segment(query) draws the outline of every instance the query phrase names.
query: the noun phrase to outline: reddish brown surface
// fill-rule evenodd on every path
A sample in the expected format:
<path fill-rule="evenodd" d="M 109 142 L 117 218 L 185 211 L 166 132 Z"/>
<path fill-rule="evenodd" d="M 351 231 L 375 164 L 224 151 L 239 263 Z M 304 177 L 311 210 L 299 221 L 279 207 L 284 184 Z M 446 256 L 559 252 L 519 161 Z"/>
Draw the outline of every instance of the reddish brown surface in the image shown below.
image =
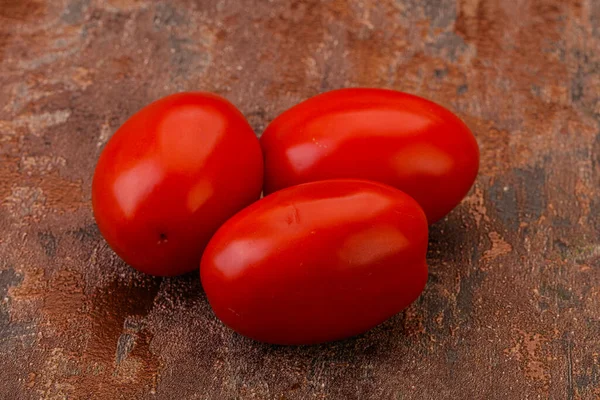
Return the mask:
<path fill-rule="evenodd" d="M 96 0 L 0 0 L 0 397 L 8 399 L 232 399 L 236 398 L 427 399 L 592 399 L 600 397 L 600 98 L 600 5 L 599 1 L 359 0 L 208 0 L 204 1 Z M 475 131 L 482 150 L 482 171 L 472 194 L 448 218 L 431 228 L 429 285 L 420 299 L 407 311 L 359 338 L 318 347 L 292 348 L 261 345 L 234 334 L 215 319 L 201 290 L 197 275 L 161 280 L 139 275 L 116 258 L 98 234 L 90 210 L 91 173 L 103 143 L 128 116 L 151 100 L 181 89 L 203 89 L 225 95 L 242 109 L 258 133 L 281 111 L 303 99 L 327 89 L 358 85 L 389 87 L 425 96 L 457 112 Z"/>

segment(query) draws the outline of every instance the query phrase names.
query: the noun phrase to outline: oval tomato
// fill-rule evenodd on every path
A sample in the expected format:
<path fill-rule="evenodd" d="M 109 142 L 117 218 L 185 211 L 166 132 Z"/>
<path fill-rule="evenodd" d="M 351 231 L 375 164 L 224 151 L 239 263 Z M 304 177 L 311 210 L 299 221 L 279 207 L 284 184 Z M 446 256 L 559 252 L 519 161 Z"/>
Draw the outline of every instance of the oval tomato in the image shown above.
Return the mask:
<path fill-rule="evenodd" d="M 92 188 L 92 199 L 94 214 L 100 231 L 114 251 L 129 264 L 139 270 L 153 275 L 172 276 L 197 269 L 204 248 L 212 235 L 222 223 L 235 213 L 260 197 L 263 175 L 263 160 L 258 139 L 240 111 L 223 98 L 207 93 L 183 93 L 169 96 L 150 104 L 131 117 L 111 138 L 102 152 L 95 171 Z"/>
<path fill-rule="evenodd" d="M 453 209 L 468 192 L 476 177 L 479 165 L 479 152 L 476 140 L 466 125 L 450 111 L 425 99 L 392 90 L 356 88 L 332 91 L 309 99 L 291 108 L 276 118 L 267 128 L 261 138 L 261 144 L 265 158 L 265 194 L 300 183 L 335 178 L 354 178 L 374 180 L 394 186 L 416 199 L 423 208 L 430 223 L 437 221 Z"/>
<path fill-rule="evenodd" d="M 333 180 L 309 183 L 288 188 L 265 197 L 234 216 L 219 229 L 207 247 L 201 262 L 201 278 L 207 297 L 217 316 L 235 331 L 259 341 L 278 344 L 308 344 L 339 339 L 362 333 L 396 314 L 416 299 L 423 289 L 427 279 L 426 253 L 428 228 L 426 218 L 420 206 L 409 196 L 389 186 L 369 181 L 347 180 Z"/>

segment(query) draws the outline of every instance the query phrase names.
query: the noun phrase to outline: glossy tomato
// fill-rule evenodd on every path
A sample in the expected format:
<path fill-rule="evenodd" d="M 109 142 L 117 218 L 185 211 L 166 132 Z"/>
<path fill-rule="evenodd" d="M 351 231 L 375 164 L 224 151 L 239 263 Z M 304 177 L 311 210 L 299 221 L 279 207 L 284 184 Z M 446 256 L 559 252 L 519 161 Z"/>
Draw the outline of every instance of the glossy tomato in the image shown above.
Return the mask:
<path fill-rule="evenodd" d="M 477 142 L 468 127 L 456 116 L 445 108 L 422 98 L 391 90 L 358 88 L 337 90 L 314 97 L 289 109 L 278 117 L 268 126 L 261 139 L 265 162 L 265 194 L 300 183 L 333 178 L 354 178 L 374 180 L 386 183 L 404 191 L 416 199 L 423 208 L 430 223 L 437 221 L 453 209 L 469 191 L 477 175 L 479 163 L 479 152 Z"/>
<path fill-rule="evenodd" d="M 136 269 L 153 275 L 172 276 L 197 269 L 204 248 L 212 235 L 225 220 L 260 196 L 263 176 L 263 160 L 258 139 L 240 111 L 223 98 L 207 93 L 181 93 L 164 98 L 149 105 L 131 117 L 111 138 L 101 154 L 94 175 L 92 190 L 93 211 L 100 231 L 117 254 Z"/>
<path fill-rule="evenodd" d="M 426 254 L 428 229 L 426 217 L 419 205 L 407 195 L 389 186 L 369 181 L 347 180 L 330 180 L 299 185 L 271 194 L 238 213 L 219 229 L 207 247 L 201 263 L 201 278 L 207 297 L 217 316 L 235 331 L 259 341 L 278 344 L 309 344 L 345 338 L 366 331 L 402 310 L 419 296 L 427 280 Z"/>

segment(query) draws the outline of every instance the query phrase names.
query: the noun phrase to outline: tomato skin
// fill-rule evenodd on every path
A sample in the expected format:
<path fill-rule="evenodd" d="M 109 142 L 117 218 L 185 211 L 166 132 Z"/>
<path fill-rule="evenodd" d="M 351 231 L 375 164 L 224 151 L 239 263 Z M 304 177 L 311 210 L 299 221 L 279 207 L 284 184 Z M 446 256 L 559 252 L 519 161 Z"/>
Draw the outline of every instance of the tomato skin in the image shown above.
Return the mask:
<path fill-rule="evenodd" d="M 261 196 L 263 173 L 263 161 L 259 141 L 241 112 L 225 99 L 209 93 L 191 92 L 167 96 L 143 108 L 123 124 L 109 141 L 100 156 L 95 170 L 92 187 L 92 201 L 94 214 L 100 231 L 108 243 L 121 258 L 136 269 L 152 275 L 173 276 L 197 269 L 204 248 L 212 235 L 226 219 Z"/>
<path fill-rule="evenodd" d="M 208 299 L 216 315 L 227 325 L 239 333 L 259 341 L 277 344 L 310 344 L 340 339 L 359 334 L 379 324 L 402 310 L 420 296 L 427 279 L 426 255 L 428 228 L 426 217 L 419 205 L 407 195 L 389 186 L 374 182 L 355 180 L 331 180 L 308 183 L 278 191 L 256 202 L 231 218 L 219 229 L 207 247 L 201 262 L 201 280 Z"/>
<path fill-rule="evenodd" d="M 395 187 L 407 193 L 419 202 L 432 223 L 442 218 L 461 202 L 475 181 L 479 166 L 479 149 L 475 138 L 467 126 L 450 111 L 434 103 L 419 97 L 396 91 L 381 89 L 356 88 L 331 91 L 309 99 L 289 109 L 272 121 L 260 139 L 265 159 L 265 181 L 264 190 L 266 194 L 301 183 L 325 179 L 346 178 L 375 180 Z"/>

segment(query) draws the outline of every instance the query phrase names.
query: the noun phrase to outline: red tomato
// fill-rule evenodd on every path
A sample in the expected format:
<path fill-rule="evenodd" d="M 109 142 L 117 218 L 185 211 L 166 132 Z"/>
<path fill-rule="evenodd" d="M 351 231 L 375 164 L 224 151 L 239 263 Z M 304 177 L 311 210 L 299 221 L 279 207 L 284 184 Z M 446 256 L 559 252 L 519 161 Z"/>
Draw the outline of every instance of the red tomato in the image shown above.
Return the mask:
<path fill-rule="evenodd" d="M 477 142 L 468 127 L 457 117 L 445 108 L 422 98 L 392 90 L 358 88 L 337 90 L 314 97 L 295 106 L 280 115 L 268 126 L 261 139 L 265 162 L 265 194 L 300 183 L 335 178 L 353 178 L 375 180 L 394 186 L 415 198 L 423 208 L 430 223 L 437 221 L 453 209 L 469 191 L 477 175 L 479 163 L 479 152 Z"/>
<path fill-rule="evenodd" d="M 153 275 L 170 276 L 192 271 L 197 268 L 204 248 L 212 235 L 225 220 L 260 197 L 263 175 L 263 160 L 258 139 L 240 111 L 223 98 L 207 93 L 182 93 L 169 96 L 150 104 L 131 117 L 112 137 L 101 154 L 94 175 L 92 190 L 93 211 L 100 231 L 117 254 L 136 269 Z"/>
<path fill-rule="evenodd" d="M 377 325 L 402 310 L 419 296 L 427 280 L 426 254 L 428 229 L 426 218 L 420 206 L 409 196 L 389 186 L 369 181 L 349 180 L 330 180 L 299 185 L 271 194 L 238 213 L 219 229 L 207 247 L 201 263 L 201 278 L 207 297 L 217 316 L 235 331 L 259 341 L 278 344 L 308 344 L 340 339 L 361 333 Z"/>

